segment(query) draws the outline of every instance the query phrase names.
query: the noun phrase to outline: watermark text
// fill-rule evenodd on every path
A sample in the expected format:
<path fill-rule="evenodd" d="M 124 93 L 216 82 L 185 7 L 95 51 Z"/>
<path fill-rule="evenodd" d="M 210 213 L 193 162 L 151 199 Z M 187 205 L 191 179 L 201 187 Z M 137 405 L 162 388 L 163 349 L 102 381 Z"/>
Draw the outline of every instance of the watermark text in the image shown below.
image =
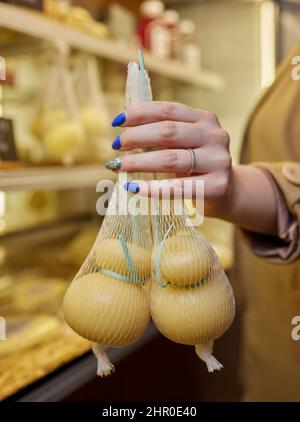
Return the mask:
<path fill-rule="evenodd" d="M 2 340 L 6 340 L 6 321 L 4 317 L 0 316 L 0 341 Z"/>
<path fill-rule="evenodd" d="M 200 179 L 198 180 L 182 179 L 170 180 L 166 179 L 160 180 L 139 180 L 139 194 L 133 194 L 127 191 L 124 187 L 128 182 L 126 171 L 119 174 L 119 179 L 117 184 L 110 180 L 101 180 L 97 185 L 96 191 L 101 194 L 97 201 L 96 206 L 97 213 L 102 216 L 109 215 L 153 216 L 160 215 L 168 215 L 183 216 L 187 226 L 198 226 L 204 223 L 204 181 Z"/>
<path fill-rule="evenodd" d="M 294 326 L 291 333 L 291 336 L 294 341 L 299 341 L 300 339 L 300 316 L 294 316 L 291 322 L 292 325 Z"/>
<path fill-rule="evenodd" d="M 2 81 L 6 80 L 6 61 L 4 57 L 0 56 L 0 80 L 2 80 Z"/>

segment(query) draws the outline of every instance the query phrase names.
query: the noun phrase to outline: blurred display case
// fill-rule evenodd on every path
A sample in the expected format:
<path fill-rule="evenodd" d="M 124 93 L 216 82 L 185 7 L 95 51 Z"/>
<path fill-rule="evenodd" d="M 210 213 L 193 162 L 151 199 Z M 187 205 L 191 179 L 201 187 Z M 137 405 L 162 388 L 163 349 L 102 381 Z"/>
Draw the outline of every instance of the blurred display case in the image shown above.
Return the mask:
<path fill-rule="evenodd" d="M 2 399 L 12 394 L 67 362 L 89 351 L 90 343 L 82 339 L 70 330 L 64 322 L 61 313 L 61 306 L 63 294 L 70 280 L 78 269 L 79 262 L 84 259 L 83 255 L 87 253 L 97 234 L 98 224 L 82 218 L 71 222 L 51 225 L 18 234 L 4 236 L 1 245 L 0 290 L 0 315 L 6 319 L 6 340 L 0 342 L 0 394 Z"/>

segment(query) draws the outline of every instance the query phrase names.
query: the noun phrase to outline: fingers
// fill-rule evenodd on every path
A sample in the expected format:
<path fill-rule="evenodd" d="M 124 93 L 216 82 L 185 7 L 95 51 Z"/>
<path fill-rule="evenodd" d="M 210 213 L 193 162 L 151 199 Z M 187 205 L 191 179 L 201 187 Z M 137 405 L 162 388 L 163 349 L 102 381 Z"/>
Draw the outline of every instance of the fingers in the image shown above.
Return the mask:
<path fill-rule="evenodd" d="M 128 182 L 123 186 L 127 191 L 140 194 L 141 196 L 150 197 L 156 199 L 177 199 L 182 198 L 187 199 L 191 199 L 196 196 L 197 186 L 197 182 L 199 183 L 200 179 L 195 177 L 186 179 L 182 178 L 170 179 L 152 180 L 148 181 L 144 180 L 136 180 Z M 184 180 L 189 180 L 189 189 L 185 184 Z M 184 192 L 185 188 L 187 190 Z"/>
<path fill-rule="evenodd" d="M 121 166 L 120 170 L 126 172 L 151 172 L 180 173 L 187 173 L 191 167 L 191 155 L 188 150 L 171 149 L 165 150 L 154 151 L 136 154 L 130 154 L 120 157 L 121 162 Z"/>
<path fill-rule="evenodd" d="M 215 149 L 211 147 L 204 147 L 202 148 L 194 149 L 194 160 L 190 150 L 180 149 L 175 149 L 159 150 L 134 154 L 125 155 L 118 158 L 120 166 L 116 169 L 119 170 L 130 173 L 137 172 L 172 173 L 186 175 L 187 173 L 200 174 L 211 173 L 217 171 L 223 171 L 227 172 L 231 165 L 231 162 L 229 154 L 224 154 L 221 149 Z M 193 170 L 191 168 L 193 164 Z"/>
<path fill-rule="evenodd" d="M 184 122 L 189 123 L 193 123 L 201 120 L 202 116 L 210 114 L 208 112 L 200 110 L 178 103 L 154 101 L 150 101 L 130 106 L 113 120 L 112 125 L 117 126 L 128 127 L 141 125 L 149 123 L 167 120 Z"/>
<path fill-rule="evenodd" d="M 157 122 L 128 128 L 122 133 L 118 139 L 120 141 L 116 149 L 120 149 L 124 151 L 132 150 L 138 148 L 155 148 L 159 147 L 176 148 L 192 148 L 199 147 L 207 137 L 200 124 L 195 124 L 178 122 L 167 120 L 168 121 Z"/>

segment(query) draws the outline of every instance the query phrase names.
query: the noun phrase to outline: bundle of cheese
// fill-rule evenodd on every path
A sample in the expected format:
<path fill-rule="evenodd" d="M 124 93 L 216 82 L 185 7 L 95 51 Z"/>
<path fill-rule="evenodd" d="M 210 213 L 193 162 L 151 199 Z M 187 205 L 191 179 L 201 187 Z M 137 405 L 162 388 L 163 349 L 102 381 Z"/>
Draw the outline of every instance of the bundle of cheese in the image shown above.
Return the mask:
<path fill-rule="evenodd" d="M 119 190 L 118 185 L 114 192 L 113 197 L 95 243 L 81 269 L 69 287 L 64 298 L 63 307 L 64 315 L 66 320 L 73 330 L 83 337 L 94 342 L 93 350 L 98 360 L 98 375 L 105 376 L 111 374 L 113 367 L 104 351 L 109 347 L 119 347 L 131 344 L 141 336 L 149 323 L 150 315 L 147 290 L 144 285 L 149 281 L 151 272 L 151 233 L 148 219 L 118 215 L 110 215 Z"/>
<path fill-rule="evenodd" d="M 150 320 L 149 297 L 149 285 L 151 273 L 151 260 L 152 238 L 150 220 L 147 216 L 128 213 L 130 199 L 135 199 L 127 193 L 123 187 L 125 175 L 120 173 L 98 236 L 82 267 L 65 294 L 63 305 L 64 316 L 71 328 L 83 337 L 93 342 L 93 350 L 98 360 L 98 375 L 103 376 L 109 375 L 114 369 L 105 351 L 109 347 L 119 347 L 128 345 L 135 341 L 143 334 Z M 133 93 L 127 95 L 127 105 L 136 99 Z M 131 75 L 129 67 L 129 80 Z M 126 87 L 130 90 L 130 84 Z"/>
<path fill-rule="evenodd" d="M 61 48 L 48 52 L 44 59 L 44 78 L 45 82 L 42 93 L 42 97 L 36 113 L 31 123 L 31 131 L 36 138 L 41 141 L 44 153 L 44 159 L 50 162 L 68 164 L 72 164 L 80 158 L 81 151 L 86 145 L 86 135 L 83 123 L 79 117 L 79 111 L 69 63 L 69 52 Z"/>
<path fill-rule="evenodd" d="M 80 52 L 73 55 L 72 62 L 72 68 L 73 84 L 75 89 L 76 97 L 79 109 L 79 120 L 83 127 L 86 135 L 87 145 L 82 149 L 81 158 L 87 161 L 105 161 L 110 158 L 112 154 L 111 143 L 112 136 L 111 132 L 110 117 L 106 100 L 99 75 L 99 67 L 96 57 L 90 54 Z"/>
<path fill-rule="evenodd" d="M 221 369 L 222 365 L 218 362 L 212 354 L 214 340 L 220 337 L 228 329 L 232 322 L 235 314 L 235 303 L 232 289 L 216 254 L 210 245 L 200 236 L 184 213 L 180 216 L 179 207 L 183 209 L 181 201 L 174 200 L 169 202 L 169 210 L 161 212 L 163 200 L 158 205 L 160 212 L 158 216 L 153 216 L 154 236 L 154 246 L 152 254 L 152 263 L 153 275 L 150 296 L 150 303 L 151 315 L 159 331 L 174 342 L 189 345 L 194 345 L 198 356 L 206 363 L 209 372 Z"/>

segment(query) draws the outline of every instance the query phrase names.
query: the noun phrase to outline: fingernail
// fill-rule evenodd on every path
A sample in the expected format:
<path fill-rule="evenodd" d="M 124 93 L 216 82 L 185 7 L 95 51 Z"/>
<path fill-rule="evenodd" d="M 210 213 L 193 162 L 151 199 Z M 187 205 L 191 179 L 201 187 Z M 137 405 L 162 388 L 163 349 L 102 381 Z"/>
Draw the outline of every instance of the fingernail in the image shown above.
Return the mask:
<path fill-rule="evenodd" d="M 121 168 L 121 160 L 118 158 L 114 158 L 116 159 L 113 159 L 106 161 L 105 166 L 108 169 L 114 171 L 120 170 Z"/>
<path fill-rule="evenodd" d="M 121 147 L 121 139 L 119 135 L 114 139 L 114 140 L 112 144 L 112 149 L 117 150 L 119 150 Z"/>
<path fill-rule="evenodd" d="M 112 122 L 112 126 L 115 127 L 122 125 L 126 120 L 126 116 L 124 112 L 121 113 L 114 118 Z"/>
<path fill-rule="evenodd" d="M 132 182 L 128 182 L 123 185 L 123 186 L 125 190 L 130 191 L 128 192 L 136 193 L 140 192 L 140 187 L 138 183 Z"/>

